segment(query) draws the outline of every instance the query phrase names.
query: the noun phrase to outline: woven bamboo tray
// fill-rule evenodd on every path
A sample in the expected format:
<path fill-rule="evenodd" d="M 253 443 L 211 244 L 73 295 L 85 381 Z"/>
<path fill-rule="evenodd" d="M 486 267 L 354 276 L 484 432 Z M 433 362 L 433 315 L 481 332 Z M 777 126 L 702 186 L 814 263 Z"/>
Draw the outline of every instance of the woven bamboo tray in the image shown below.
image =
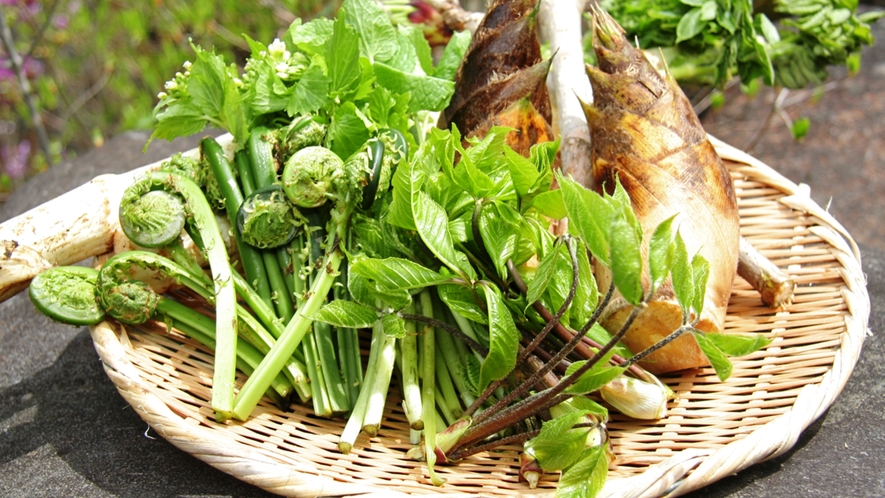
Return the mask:
<path fill-rule="evenodd" d="M 656 421 L 635 421 L 614 413 L 609 428 L 615 456 L 602 496 L 614 497 L 678 496 L 791 449 L 802 431 L 829 407 L 845 384 L 857 360 L 867 331 L 870 305 L 856 244 L 837 220 L 810 199 L 808 186 L 797 185 L 757 160 L 717 140 L 711 139 L 730 169 L 738 194 L 742 235 L 795 279 L 798 285 L 792 304 L 778 310 L 767 309 L 747 283 L 737 277 L 728 308 L 726 332 L 764 334 L 773 341 L 763 350 L 735 360 L 732 378 L 720 383 L 712 369 L 693 370 L 661 378 L 679 395 L 668 407 L 668 418 Z M 408 426 L 393 382 L 380 437 L 369 439 L 362 434 L 350 455 L 338 453 L 336 443 L 344 422 L 313 417 L 308 407 L 293 405 L 293 412 L 283 413 L 264 400 L 246 423 L 217 424 L 209 407 L 212 357 L 206 348 L 180 335 L 104 322 L 90 329 L 107 374 L 130 405 L 160 435 L 184 451 L 237 478 L 277 494 L 295 496 L 355 496 L 448 493 L 468 496 L 553 495 L 557 475 L 546 475 L 534 491 L 518 481 L 518 448 L 514 447 L 472 457 L 454 466 L 438 466 L 438 473 L 449 482 L 442 488 L 431 486 L 424 464 L 404 459 L 410 446 Z M 93 247 L 125 249 L 114 228 L 119 185 L 131 181 L 132 174 L 103 180 L 99 202 L 107 209 L 107 226 L 91 226 Z M 59 257 L 48 257 L 44 246 L 42 264 L 68 264 Z M 27 262 L 36 272 L 41 264 Z"/>

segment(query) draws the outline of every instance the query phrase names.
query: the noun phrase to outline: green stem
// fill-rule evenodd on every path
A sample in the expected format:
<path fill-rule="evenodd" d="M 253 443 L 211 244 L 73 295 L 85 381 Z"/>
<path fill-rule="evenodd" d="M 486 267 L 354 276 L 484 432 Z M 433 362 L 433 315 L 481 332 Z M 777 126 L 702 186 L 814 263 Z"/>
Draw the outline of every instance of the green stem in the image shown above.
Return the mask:
<path fill-rule="evenodd" d="M 335 242 L 324 259 L 322 271 L 311 287 L 309 297 L 286 327 L 281 336 L 268 354 L 243 387 L 237 397 L 234 408 L 234 417 L 240 420 L 245 420 L 254 408 L 275 373 L 282 369 L 288 357 L 292 356 L 295 350 L 309 330 L 312 323 L 312 318 L 319 310 L 325 301 L 334 281 L 339 267 L 344 258 L 344 252 L 336 246 L 338 238 L 336 236 Z M 344 231 L 343 225 L 339 231 Z"/>
<path fill-rule="evenodd" d="M 405 321 L 406 335 L 400 341 L 400 349 L 403 397 L 403 408 L 412 429 L 421 430 L 424 426 L 419 379 L 419 368 L 417 342 L 417 333 L 415 323 L 411 321 Z M 413 308 L 413 304 L 408 307 Z"/>
<path fill-rule="evenodd" d="M 434 413 L 424 417 L 424 449 L 426 462 L 432 483 L 437 486 L 441 486 L 446 482 L 436 474 L 434 468 L 436 461 L 436 450 L 437 419 L 435 415 L 435 390 L 435 345 L 434 328 L 427 326 L 423 334 L 419 335 L 419 341 L 421 350 L 422 372 L 422 406 Z M 432 319 L 433 308 L 428 289 L 420 291 L 420 300 L 422 311 L 425 315 L 429 313 Z"/>
<path fill-rule="evenodd" d="M 377 361 L 381 341 L 376 340 L 375 329 L 380 329 L 380 324 L 376 324 L 373 329 L 373 336 L 370 344 L 369 361 L 364 379 L 364 387 L 360 391 L 357 400 L 339 439 L 338 448 L 344 454 L 349 454 L 364 424 L 365 414 L 369 403 L 370 391 L 368 387 L 373 384 L 373 379 L 376 370 L 372 362 L 373 360 Z"/>
<path fill-rule="evenodd" d="M 210 268 L 214 285 L 214 294 L 209 300 L 216 305 L 217 327 L 217 343 L 213 376 L 213 389 L 212 406 L 219 421 L 230 418 L 233 403 L 236 366 L 237 319 L 235 310 L 236 294 L 232 280 L 230 262 L 214 213 L 200 188 L 195 182 L 180 175 L 168 173 L 151 173 L 143 177 L 125 191 L 121 205 L 125 205 L 125 200 L 130 196 L 139 196 L 150 190 L 161 189 L 180 196 L 184 201 L 190 225 L 198 231 Z M 121 281 L 127 280 L 128 276 L 121 275 Z"/>
<path fill-rule="evenodd" d="M 273 306 L 271 299 L 271 291 L 262 259 L 257 250 L 243 242 L 239 232 L 236 228 L 236 217 L 239 207 L 243 203 L 244 198 L 230 164 L 225 155 L 222 148 L 214 138 L 208 137 L 200 142 L 201 153 L 209 164 L 215 176 L 225 201 L 225 206 L 240 256 L 241 261 L 247 280 L 250 284 L 268 305 Z"/>
<path fill-rule="evenodd" d="M 372 382 L 363 388 L 368 391 L 368 401 L 362 427 L 363 431 L 372 437 L 376 436 L 380 427 L 395 360 L 395 338 L 385 333 L 379 321 L 373 328 L 372 342 L 378 341 L 378 345 L 376 358 L 369 358 L 367 369 L 372 371 Z"/>
<path fill-rule="evenodd" d="M 168 316 L 174 321 L 175 327 L 191 337 L 190 331 L 195 331 L 211 341 L 211 344 L 204 341 L 199 337 L 192 337 L 214 350 L 216 349 L 216 324 L 214 320 L 182 304 L 170 299 L 161 297 L 157 306 L 156 314 Z M 237 358 L 253 369 L 260 363 L 263 355 L 257 348 L 245 342 L 237 342 Z M 293 385 L 283 374 L 276 376 L 271 386 L 282 398 L 288 398 L 293 389 Z M 252 372 L 243 372 L 248 374 Z"/>
<path fill-rule="evenodd" d="M 438 338 L 440 330 L 436 331 L 437 344 L 435 348 L 435 355 L 437 390 L 437 403 L 443 413 L 449 424 L 454 423 L 455 420 L 460 417 L 463 411 L 448 369 L 445 358 L 439 344 Z"/>
<path fill-rule="evenodd" d="M 314 331 L 310 330 L 303 338 L 303 348 L 305 353 L 308 376 L 311 382 L 313 407 L 315 416 L 328 417 L 332 415 L 332 411 L 330 405 L 324 378 L 315 340 Z"/>

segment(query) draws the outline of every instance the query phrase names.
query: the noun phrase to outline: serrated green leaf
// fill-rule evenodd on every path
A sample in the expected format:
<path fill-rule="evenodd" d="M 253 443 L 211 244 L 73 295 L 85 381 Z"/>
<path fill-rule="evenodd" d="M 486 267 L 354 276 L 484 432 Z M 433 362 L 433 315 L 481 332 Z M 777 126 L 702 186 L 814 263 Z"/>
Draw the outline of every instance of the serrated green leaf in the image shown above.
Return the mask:
<path fill-rule="evenodd" d="M 544 422 L 538 436 L 526 442 L 525 450 L 535 457 L 544 471 L 553 472 L 565 469 L 574 464 L 582 455 L 590 428 L 573 429 L 574 425 L 584 420 L 587 412 L 575 411 Z"/>
<path fill-rule="evenodd" d="M 472 292 L 466 286 L 457 284 L 442 284 L 437 287 L 438 294 L 441 299 L 449 308 L 452 312 L 460 315 L 469 320 L 482 324 L 488 324 L 488 315 L 481 305 L 477 302 L 476 298 Z M 476 292 L 481 293 L 483 288 L 478 287 Z"/>
<path fill-rule="evenodd" d="M 609 366 L 607 358 L 600 361 L 587 372 L 582 375 L 574 384 L 566 388 L 565 392 L 576 394 L 588 394 L 596 391 L 613 380 L 626 370 L 624 367 Z M 586 363 L 586 359 L 574 363 L 567 369 L 566 373 L 570 374 Z"/>
<path fill-rule="evenodd" d="M 761 334 L 745 335 L 718 333 L 706 334 L 706 338 L 716 345 L 723 353 L 729 356 L 740 357 L 751 353 L 761 349 L 768 345 L 771 341 Z"/>
<path fill-rule="evenodd" d="M 322 17 L 318 17 L 302 25 L 300 19 L 296 19 L 290 26 L 285 34 L 284 39 L 288 46 L 299 50 L 309 55 L 324 54 L 325 52 L 323 48 L 329 38 L 331 38 L 334 28 L 334 21 L 330 19 Z"/>
<path fill-rule="evenodd" d="M 355 30 L 346 23 L 343 16 L 339 16 L 334 25 L 332 35 L 328 41 L 325 56 L 327 67 L 327 74 L 330 79 L 329 96 L 335 98 L 340 97 L 356 89 L 361 77 L 361 68 L 359 62 L 359 38 Z"/>
<path fill-rule="evenodd" d="M 387 313 L 382 316 L 381 321 L 382 331 L 388 336 L 398 338 L 402 338 L 406 336 L 407 332 L 405 326 L 405 321 L 399 316 L 393 313 Z"/>
<path fill-rule="evenodd" d="M 368 307 L 374 307 L 378 306 L 395 310 L 403 310 L 413 302 L 410 294 L 407 290 L 391 291 L 381 291 L 371 282 L 367 279 L 357 274 L 348 274 L 348 290 L 351 297 L 354 301 Z"/>
<path fill-rule="evenodd" d="M 383 291 L 390 291 L 416 289 L 440 284 L 451 280 L 451 278 L 423 266 L 410 260 L 398 258 L 376 259 L 365 258 L 352 265 L 350 269 L 351 273 L 360 275 L 372 281 Z"/>
<path fill-rule="evenodd" d="M 552 219 L 561 219 L 567 217 L 568 214 L 563 199 L 561 189 L 557 189 L 540 193 L 532 198 L 531 203 L 526 207 L 535 209 L 541 214 Z"/>
<path fill-rule="evenodd" d="M 576 290 L 575 297 L 570 310 L 570 318 L 573 328 L 579 329 L 583 328 L 593 315 L 599 300 L 599 295 L 597 283 L 593 273 L 586 246 L 578 239 L 576 249 L 578 262 L 579 274 L 579 284 Z"/>
<path fill-rule="evenodd" d="M 450 99 L 454 92 L 454 82 L 430 76 L 407 73 L 380 62 L 375 62 L 373 66 L 378 83 L 395 93 L 402 94 L 410 93 L 411 97 L 409 104 L 409 112 L 415 112 L 423 110 L 436 111 L 442 111 L 448 104 Z"/>
<path fill-rule="evenodd" d="M 653 296 L 658 289 L 668 277 L 673 263 L 674 245 L 674 239 L 672 226 L 676 215 L 674 215 L 669 218 L 658 225 L 651 237 L 649 243 L 649 251 L 648 260 L 651 284 L 648 295 Z"/>
<path fill-rule="evenodd" d="M 557 248 L 544 254 L 539 263 L 534 276 L 527 284 L 526 298 L 528 305 L 532 305 L 542 297 L 546 291 L 555 274 L 558 265 L 557 260 L 563 258 L 562 253 L 556 245 Z"/>
<path fill-rule="evenodd" d="M 189 101 L 191 99 L 182 99 L 169 104 L 167 107 L 157 112 L 155 125 L 150 139 L 158 138 L 170 141 L 180 136 L 185 136 L 201 132 L 205 128 L 207 123 L 205 115 Z"/>
<path fill-rule="evenodd" d="M 511 373 L 515 367 L 520 335 L 516 328 L 511 315 L 497 287 L 487 287 L 485 291 L 486 303 L 488 311 L 489 333 L 489 351 L 481 367 L 478 388 L 481 392 L 493 381 L 502 379 Z"/>
<path fill-rule="evenodd" d="M 673 248 L 673 263 L 671 269 L 671 274 L 675 296 L 684 310 L 689 310 L 694 300 L 694 282 L 692 269 L 687 250 L 684 241 L 679 232 L 676 232 Z"/>
<path fill-rule="evenodd" d="M 330 149 L 343 159 L 346 159 L 361 148 L 370 137 L 370 132 L 362 118 L 357 115 L 357 110 L 353 102 L 346 102 L 338 107 L 332 119 L 328 132 L 328 138 L 330 141 Z"/>
<path fill-rule="evenodd" d="M 558 179 L 563 200 L 569 219 L 569 232 L 581 238 L 585 242 L 596 259 L 606 266 L 611 266 L 610 226 L 614 211 L 609 202 L 594 192 L 587 189 L 569 178 L 559 175 Z"/>
<path fill-rule="evenodd" d="M 537 181 L 540 174 L 535 164 L 529 159 L 508 147 L 504 149 L 504 156 L 515 190 L 520 197 L 524 197 L 530 192 Z"/>
<path fill-rule="evenodd" d="M 296 85 L 286 106 L 286 111 L 289 116 L 295 116 L 301 114 L 308 114 L 316 111 L 329 102 L 329 88 L 331 84 L 331 79 L 325 74 L 321 65 L 312 62 L 305 71 Z"/>
<path fill-rule="evenodd" d="M 693 334 L 702 351 L 710 362 L 716 372 L 718 378 L 722 381 L 728 380 L 732 372 L 733 365 L 725 354 L 709 337 L 709 335 L 699 331 L 694 331 Z"/>
<path fill-rule="evenodd" d="M 346 0 L 341 7 L 339 13 L 339 18 L 343 18 L 359 36 L 359 46 L 360 54 L 372 61 L 378 60 L 385 61 L 392 57 L 396 49 L 396 31 L 388 17 L 374 0 Z"/>
<path fill-rule="evenodd" d="M 483 239 L 483 245 L 491 258 L 500 277 L 504 278 L 507 274 L 506 263 L 515 254 L 520 237 L 519 225 L 514 224 L 514 220 L 518 221 L 519 215 L 504 203 L 493 202 L 482 205 L 479 220 L 479 230 Z"/>
<path fill-rule="evenodd" d="M 616 249 L 612 250 L 611 261 L 612 281 L 625 300 L 631 304 L 638 305 L 643 301 L 642 272 L 641 236 L 637 232 L 626 214 L 626 210 L 622 209 L 612 218 L 610 228 L 610 236 L 611 246 Z"/>
<path fill-rule="evenodd" d="M 367 328 L 372 327 L 378 318 L 374 309 L 355 302 L 341 299 L 337 299 L 328 303 L 321 308 L 313 318 L 314 320 L 326 323 L 336 327 L 349 328 Z"/>
<path fill-rule="evenodd" d="M 692 258 L 693 298 L 692 307 L 699 316 L 703 309 L 706 293 L 706 286 L 710 270 L 709 262 L 699 253 Z"/>
<path fill-rule="evenodd" d="M 563 472 L 558 482 L 556 496 L 562 498 L 586 498 L 596 496 L 603 488 L 607 475 L 609 462 L 603 446 L 597 446 L 592 448 L 585 450 L 578 461 Z"/>
<path fill-rule="evenodd" d="M 476 273 L 470 265 L 465 263 L 465 258 L 463 254 L 459 257 L 459 253 L 454 247 L 452 238 L 448 228 L 448 220 L 445 210 L 423 191 L 412 192 L 412 213 L 417 232 L 424 243 L 437 258 L 451 270 L 459 274 L 464 278 L 471 281 L 475 279 Z"/>

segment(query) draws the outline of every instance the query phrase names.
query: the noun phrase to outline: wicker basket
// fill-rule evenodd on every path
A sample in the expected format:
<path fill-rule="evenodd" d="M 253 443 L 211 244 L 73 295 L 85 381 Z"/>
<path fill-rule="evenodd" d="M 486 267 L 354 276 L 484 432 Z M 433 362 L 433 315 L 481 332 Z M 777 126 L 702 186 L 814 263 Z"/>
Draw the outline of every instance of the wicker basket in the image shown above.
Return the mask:
<path fill-rule="evenodd" d="M 676 496 L 701 487 L 792 448 L 802 431 L 826 410 L 844 386 L 858 358 L 867 329 L 870 306 L 857 247 L 845 229 L 810 198 L 807 186 L 798 186 L 750 156 L 714 139 L 715 147 L 731 169 L 739 199 L 742 235 L 798 282 L 793 303 L 777 311 L 763 306 L 757 293 L 737 278 L 727 312 L 726 332 L 762 333 L 773 340 L 766 349 L 736 360 L 731 378 L 721 383 L 710 368 L 662 377 L 679 397 L 668 406 L 668 418 L 656 421 L 636 421 L 614 414 L 609 427 L 616 457 L 602 495 L 623 497 Z M 548 474 L 534 491 L 518 480 L 518 448 L 511 447 L 489 454 L 480 454 L 454 466 L 439 466 L 438 471 L 448 482 L 443 488 L 432 487 L 423 463 L 405 460 L 405 452 L 410 448 L 408 426 L 393 384 L 379 437 L 368 439 L 362 434 L 350 455 L 337 452 L 337 440 L 344 422 L 313 417 L 307 407 L 295 406 L 293 412 L 283 413 L 264 400 L 246 423 L 217 424 L 209 407 L 212 355 L 202 346 L 182 336 L 105 322 L 91 329 L 93 340 L 107 373 L 123 397 L 154 430 L 180 449 L 242 480 L 283 496 L 348 496 L 447 493 L 467 495 L 553 495 L 557 476 Z M 114 238 L 105 233 L 105 247 L 112 247 Z M 127 177 L 105 188 L 113 192 Z"/>

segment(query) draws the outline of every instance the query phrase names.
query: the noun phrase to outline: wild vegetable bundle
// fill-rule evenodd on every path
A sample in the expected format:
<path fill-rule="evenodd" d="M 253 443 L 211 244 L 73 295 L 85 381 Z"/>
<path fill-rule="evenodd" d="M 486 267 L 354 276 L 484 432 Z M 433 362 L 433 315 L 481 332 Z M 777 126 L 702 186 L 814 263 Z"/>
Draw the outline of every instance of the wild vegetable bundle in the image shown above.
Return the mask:
<path fill-rule="evenodd" d="M 456 87 L 451 79 L 467 49 L 467 35 L 456 35 L 436 65 L 424 36 L 414 28 L 394 27 L 372 0 L 346 0 L 335 20 L 296 21 L 283 38 L 268 45 L 249 39 L 252 52 L 244 74 L 211 53 L 195 47 L 197 60 L 168 84 L 156 111 L 155 137 L 166 138 L 201 131 L 207 122 L 227 128 L 234 137 L 235 150 L 225 151 L 212 137 L 202 140 L 200 159 L 177 156 L 127 189 L 120 208 L 122 228 L 136 248 L 112 257 L 97 271 L 61 267 L 43 273 L 31 283 L 31 299 L 50 316 L 80 324 L 97 322 L 109 316 L 123 323 L 153 323 L 189 336 L 215 350 L 212 405 L 218 421 L 246 420 L 264 395 L 284 410 L 293 402 L 312 402 L 316 416 L 347 416 L 337 447 L 349 453 L 360 431 L 374 437 L 379 431 L 390 382 L 396 371 L 415 446 L 408 456 L 426 461 L 433 483 L 442 485 L 433 467 L 507 444 L 524 443 L 521 475 L 533 486 L 544 471 L 562 471 L 559 495 L 590 496 L 602 487 L 610 459 L 605 429 L 610 406 L 637 418 L 663 417 L 670 390 L 637 364 L 663 345 L 657 338 L 631 351 L 621 342 L 664 297 L 675 312 L 658 336 L 693 335 L 720 375 L 727 378 L 729 354 L 745 354 L 766 344 L 759 338 L 704 333 L 707 308 L 709 282 L 721 287 L 719 266 L 736 266 L 736 253 L 720 261 L 720 254 L 694 242 L 692 232 L 676 224 L 673 210 L 639 219 L 656 208 L 641 199 L 633 169 L 600 174 L 610 189 L 598 194 L 554 169 L 559 141 L 537 141 L 520 153 L 507 144 L 513 130 L 479 120 L 477 136 L 463 137 L 456 124 L 446 130 L 432 127 Z M 615 73 L 637 62 L 615 26 L 602 18 L 595 26 L 606 73 Z M 602 126 L 596 162 L 631 156 L 605 136 L 622 137 L 626 113 Z M 590 73 L 602 96 L 629 100 L 635 84 Z M 214 318 L 187 307 L 184 294 L 215 306 Z M 686 112 L 678 99 L 663 103 L 656 115 Z M 700 140 L 683 148 L 689 156 L 713 153 Z M 664 135 L 664 145 L 649 140 L 644 147 L 663 151 L 678 139 Z M 651 78 L 645 84 L 670 96 L 677 90 Z M 555 234 L 550 225 L 567 217 L 569 230 Z M 544 118 L 544 105 L 515 96 Z M 601 98 L 588 114 L 612 111 Z M 521 26 L 531 28 L 531 9 L 523 9 Z M 360 340 L 369 344 L 365 369 L 360 357 Z M 723 187 L 722 169 L 707 172 Z M 236 369 L 246 376 L 244 385 L 236 386 Z M 75 281 L 78 293 L 59 291 Z M 722 209 L 733 215 L 733 196 Z M 702 176 L 694 185 L 713 184 Z"/>

